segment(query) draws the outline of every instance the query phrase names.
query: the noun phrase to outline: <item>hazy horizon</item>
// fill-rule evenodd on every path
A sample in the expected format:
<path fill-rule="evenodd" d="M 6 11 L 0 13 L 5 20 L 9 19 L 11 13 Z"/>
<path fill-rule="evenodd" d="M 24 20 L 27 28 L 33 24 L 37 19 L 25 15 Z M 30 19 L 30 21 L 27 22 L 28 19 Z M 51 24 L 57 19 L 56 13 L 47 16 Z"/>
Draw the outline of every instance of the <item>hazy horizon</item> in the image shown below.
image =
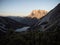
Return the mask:
<path fill-rule="evenodd" d="M 21 16 L 25 16 L 28 15 L 31 11 L 36 9 L 36 10 L 40 9 L 41 10 L 45 10 L 49 11 L 55 7 L 59 2 L 60 4 L 60 0 L 0 0 L 0 15 L 2 15 L 6 16 L 4 15 L 11 16 L 9 15 L 14 16 L 19 16 L 17 15 Z"/>

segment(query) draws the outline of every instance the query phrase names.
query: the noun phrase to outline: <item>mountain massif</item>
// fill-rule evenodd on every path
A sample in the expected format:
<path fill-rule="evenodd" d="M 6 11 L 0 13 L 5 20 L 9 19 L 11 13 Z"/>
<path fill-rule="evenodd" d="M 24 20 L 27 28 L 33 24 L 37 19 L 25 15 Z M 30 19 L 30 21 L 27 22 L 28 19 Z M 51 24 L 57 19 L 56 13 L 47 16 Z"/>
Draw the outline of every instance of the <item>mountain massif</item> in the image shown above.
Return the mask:
<path fill-rule="evenodd" d="M 47 14 L 47 11 L 45 10 L 33 10 L 31 13 L 31 15 L 30 13 L 28 17 L 40 19 L 41 18 Z"/>

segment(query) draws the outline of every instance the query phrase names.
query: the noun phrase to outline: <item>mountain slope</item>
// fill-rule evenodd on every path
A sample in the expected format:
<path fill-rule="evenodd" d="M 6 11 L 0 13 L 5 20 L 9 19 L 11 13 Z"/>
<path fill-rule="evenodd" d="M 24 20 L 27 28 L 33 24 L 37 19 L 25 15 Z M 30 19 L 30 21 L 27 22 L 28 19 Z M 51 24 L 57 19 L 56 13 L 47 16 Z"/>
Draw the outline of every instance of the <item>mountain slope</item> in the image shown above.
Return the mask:
<path fill-rule="evenodd" d="M 33 18 L 27 17 L 16 17 L 12 16 L 14 17 L 9 16 L 8 18 L 9 18 L 16 21 L 20 23 L 25 24 L 29 26 L 31 26 L 35 24 L 38 20 L 37 18 Z"/>
<path fill-rule="evenodd" d="M 51 27 L 55 25 L 59 25 L 60 27 L 60 2 L 58 5 L 47 14 L 45 15 L 47 16 L 45 16 L 33 26 L 33 28 L 37 28 L 38 30 L 38 28 L 43 31 L 50 29 Z"/>
<path fill-rule="evenodd" d="M 6 17 L 0 16 L 0 31 L 5 32 L 10 29 L 15 29 L 23 27 L 28 25 L 26 25 L 21 23 L 20 23 L 10 18 Z"/>

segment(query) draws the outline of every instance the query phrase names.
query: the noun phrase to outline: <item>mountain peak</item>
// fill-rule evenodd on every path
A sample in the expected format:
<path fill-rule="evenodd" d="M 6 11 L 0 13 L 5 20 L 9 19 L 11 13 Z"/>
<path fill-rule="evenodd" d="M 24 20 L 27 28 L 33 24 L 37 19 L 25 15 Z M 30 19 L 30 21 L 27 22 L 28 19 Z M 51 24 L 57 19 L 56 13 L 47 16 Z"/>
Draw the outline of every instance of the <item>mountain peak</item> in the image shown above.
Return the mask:
<path fill-rule="evenodd" d="M 41 18 L 47 14 L 47 11 L 45 10 L 33 10 L 29 16 L 28 17 L 40 19 Z"/>

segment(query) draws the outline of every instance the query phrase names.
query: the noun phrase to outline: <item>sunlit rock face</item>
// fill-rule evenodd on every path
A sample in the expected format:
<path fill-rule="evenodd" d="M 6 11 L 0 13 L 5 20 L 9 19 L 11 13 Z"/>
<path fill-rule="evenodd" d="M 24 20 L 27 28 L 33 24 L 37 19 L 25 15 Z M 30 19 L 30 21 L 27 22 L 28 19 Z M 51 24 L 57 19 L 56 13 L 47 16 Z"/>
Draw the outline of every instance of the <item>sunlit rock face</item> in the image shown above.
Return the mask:
<path fill-rule="evenodd" d="M 33 10 L 29 16 L 28 17 L 40 19 L 41 18 L 47 14 L 47 11 L 43 10 Z"/>

